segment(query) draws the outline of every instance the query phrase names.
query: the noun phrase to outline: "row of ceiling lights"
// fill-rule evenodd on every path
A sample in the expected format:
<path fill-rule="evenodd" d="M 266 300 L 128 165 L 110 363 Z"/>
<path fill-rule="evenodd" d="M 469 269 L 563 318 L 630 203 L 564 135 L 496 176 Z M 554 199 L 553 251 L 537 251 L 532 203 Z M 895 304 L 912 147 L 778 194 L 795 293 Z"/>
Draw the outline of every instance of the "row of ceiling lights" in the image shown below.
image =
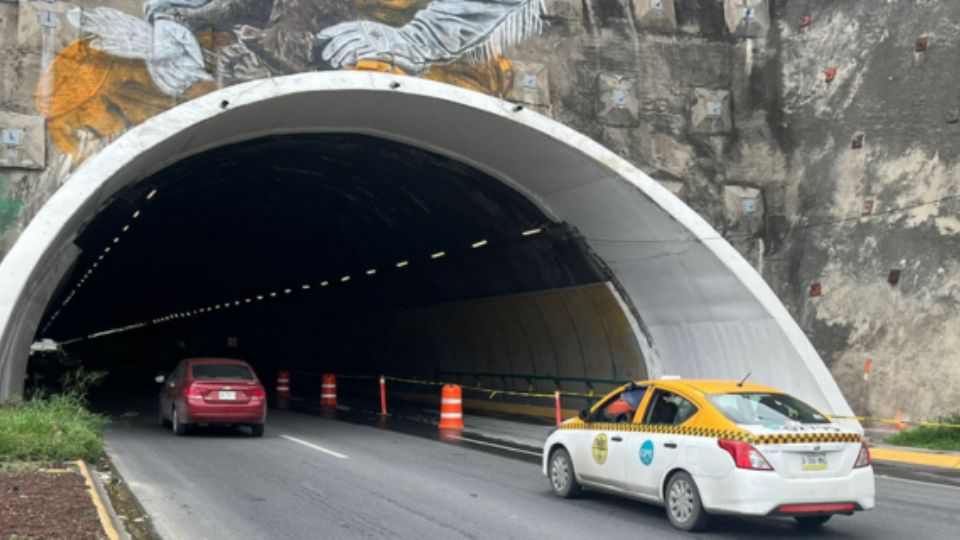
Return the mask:
<path fill-rule="evenodd" d="M 280 296 L 293 294 L 295 288 L 288 287 L 279 292 L 273 291 L 265 295 L 261 294 L 231 301 L 205 306 L 191 310 L 175 312 L 152 319 L 148 322 L 141 322 L 97 332 L 86 336 L 61 342 L 67 344 L 86 339 L 90 339 L 141 328 L 150 325 L 155 325 L 238 306 Z M 119 244 L 122 234 L 130 231 L 131 225 L 127 223 L 122 226 L 120 233 L 112 239 L 112 242 L 104 247 L 102 252 L 86 271 L 45 325 L 42 332 L 46 332 L 55 321 L 63 309 L 68 306 L 84 283 L 91 277 L 99 265 L 112 250 L 112 245 Z M 521 231 L 521 237 L 528 237 L 540 234 L 544 229 L 537 227 Z M 488 240 L 483 239 L 471 243 L 471 248 L 478 249 L 489 245 Z M 430 260 L 436 260 L 446 256 L 446 250 L 430 253 Z M 405 259 L 395 263 L 395 268 L 400 269 L 410 266 L 410 261 Z M 149 201 L 153 199 L 158 192 L 154 187 L 144 198 Z M 341 283 L 347 283 L 353 278 L 349 273 L 338 278 Z M 370 268 L 365 271 L 366 276 L 375 276 L 379 271 L 375 268 Z M 140 217 L 141 209 L 136 209 L 131 216 L 134 221 Z M 300 285 L 300 290 L 309 290 L 313 287 L 308 283 Z M 320 287 L 328 287 L 332 281 L 324 280 L 319 283 Z"/>
<path fill-rule="evenodd" d="M 80 289 L 92 276 L 99 266 L 111 252 L 114 246 L 121 241 L 122 235 L 130 231 L 131 227 L 131 223 L 125 223 L 121 228 L 118 234 L 113 238 L 111 242 L 104 246 L 101 252 L 79 280 L 75 284 L 61 304 L 51 316 L 42 330 L 42 333 L 47 331 L 60 315 L 63 309 L 70 304 Z M 144 197 L 148 201 L 152 200 L 157 194 L 158 190 L 154 188 Z M 136 209 L 131 215 L 131 220 L 136 220 L 140 217 L 142 213 L 140 209 Z"/>
<path fill-rule="evenodd" d="M 295 289 L 289 287 L 278 291 L 272 291 L 266 294 L 261 294 L 216 304 L 208 305 L 190 310 L 174 312 L 166 315 L 151 319 L 150 324 L 160 324 L 176 320 L 213 312 L 219 310 L 262 301 L 268 298 L 274 298 L 284 295 L 291 295 Z M 526 238 L 542 233 L 543 229 L 539 227 L 522 231 L 521 235 Z M 430 254 L 430 260 L 436 260 L 447 256 L 446 251 L 437 251 Z M 481 248 L 489 244 L 488 240 L 484 239 L 471 243 L 473 249 Z M 410 266 L 410 260 L 405 259 L 394 263 L 395 268 L 400 269 Z M 339 283 L 349 283 L 354 277 L 350 274 L 345 274 L 338 279 Z M 378 268 L 372 267 L 365 270 L 364 275 L 373 276 L 378 273 Z M 319 283 L 320 288 L 327 287 L 338 280 L 324 280 Z M 312 284 L 305 283 L 298 288 L 302 290 L 312 290 Z"/>

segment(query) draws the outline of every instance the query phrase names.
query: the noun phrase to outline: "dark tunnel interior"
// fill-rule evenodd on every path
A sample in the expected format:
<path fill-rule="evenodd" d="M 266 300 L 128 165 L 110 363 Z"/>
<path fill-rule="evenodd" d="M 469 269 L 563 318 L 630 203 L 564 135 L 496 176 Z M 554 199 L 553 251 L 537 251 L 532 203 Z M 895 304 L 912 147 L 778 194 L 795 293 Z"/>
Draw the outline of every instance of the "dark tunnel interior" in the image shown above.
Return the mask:
<path fill-rule="evenodd" d="M 278 368 L 364 373 L 462 369 L 604 376 L 633 375 L 638 361 L 609 298 L 536 297 L 546 291 L 575 290 L 610 280 L 572 227 L 551 221 L 542 210 L 513 188 L 475 168 L 414 147 L 369 136 L 340 134 L 269 136 L 207 151 L 179 162 L 119 191 L 80 231 L 74 243 L 83 251 L 46 309 L 37 337 L 64 342 L 65 355 L 33 354 L 27 384 L 50 384 L 60 370 L 80 365 L 109 372 L 101 391 L 126 394 L 153 391 L 153 375 L 169 370 L 181 357 L 224 356 L 247 359 L 267 382 Z M 562 309 L 581 352 L 577 358 L 567 355 L 554 311 Z M 521 300 L 497 301 L 532 296 L 538 314 L 530 316 Z M 139 328 L 97 336 L 101 332 L 140 324 Z M 590 343 L 594 333 L 604 334 L 605 345 Z"/>

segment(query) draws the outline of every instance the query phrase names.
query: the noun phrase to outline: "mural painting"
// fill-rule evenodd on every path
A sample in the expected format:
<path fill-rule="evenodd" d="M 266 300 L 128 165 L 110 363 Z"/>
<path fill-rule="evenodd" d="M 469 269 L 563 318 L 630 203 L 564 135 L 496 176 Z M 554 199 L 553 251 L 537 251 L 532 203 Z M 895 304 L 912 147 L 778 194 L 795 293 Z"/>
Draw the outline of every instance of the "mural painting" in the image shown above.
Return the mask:
<path fill-rule="evenodd" d="M 511 62 L 503 57 L 503 50 L 541 32 L 544 0 L 150 0 L 144 3 L 142 18 L 110 7 L 72 10 L 67 16 L 69 23 L 80 29 L 82 37 L 61 50 L 45 70 L 35 91 L 35 108 L 46 117 L 52 141 L 77 164 L 97 148 L 84 149 L 86 139 L 106 140 L 168 108 L 221 87 L 267 77 L 317 70 L 362 69 L 423 77 L 494 95 L 502 95 L 512 82 Z"/>

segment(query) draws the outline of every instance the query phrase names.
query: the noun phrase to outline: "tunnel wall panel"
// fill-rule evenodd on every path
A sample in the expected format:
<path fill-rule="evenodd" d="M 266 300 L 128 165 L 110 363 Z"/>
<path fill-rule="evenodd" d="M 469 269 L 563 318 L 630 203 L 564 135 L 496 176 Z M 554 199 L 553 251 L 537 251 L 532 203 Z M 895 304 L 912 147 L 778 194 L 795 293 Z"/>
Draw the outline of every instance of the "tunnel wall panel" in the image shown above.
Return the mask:
<path fill-rule="evenodd" d="M 604 283 L 587 286 L 459 302 L 421 308 L 361 314 L 321 323 L 329 357 L 317 359 L 317 364 L 327 370 L 377 372 L 422 371 L 424 376 L 443 371 L 611 379 L 626 373 L 642 379 L 646 374 L 643 359 L 626 317 Z M 526 380 L 507 380 L 507 388 L 529 390 Z M 538 382 L 533 387 L 545 393 L 553 390 L 554 382 Z M 486 376 L 480 383 L 502 388 L 503 381 Z M 564 383 L 564 389 L 583 391 L 588 387 L 579 383 Z M 607 325 L 616 330 L 608 333 Z"/>

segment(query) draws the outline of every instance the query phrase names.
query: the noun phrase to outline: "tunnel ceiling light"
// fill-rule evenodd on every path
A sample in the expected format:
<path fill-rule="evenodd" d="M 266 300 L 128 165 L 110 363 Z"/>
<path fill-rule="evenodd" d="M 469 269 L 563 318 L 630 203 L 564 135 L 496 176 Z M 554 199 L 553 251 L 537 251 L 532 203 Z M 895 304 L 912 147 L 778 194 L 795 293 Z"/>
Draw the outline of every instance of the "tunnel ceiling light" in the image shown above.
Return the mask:
<path fill-rule="evenodd" d="M 270 297 L 276 297 L 277 295 L 277 293 L 275 292 L 271 292 L 269 293 Z"/>
<path fill-rule="evenodd" d="M 371 276 L 376 274 L 377 272 L 378 271 L 374 268 L 371 268 L 366 271 L 366 274 Z"/>
<path fill-rule="evenodd" d="M 328 281 L 325 280 L 320 283 L 321 287 L 325 287 L 329 285 L 329 281 Z"/>
<path fill-rule="evenodd" d="M 130 226 L 131 225 L 127 224 L 123 226 L 122 231 L 123 232 L 127 232 L 130 228 Z"/>
<path fill-rule="evenodd" d="M 345 283 L 349 281 L 350 281 L 351 277 L 350 275 L 346 275 L 340 278 L 340 282 Z"/>
<path fill-rule="evenodd" d="M 98 260 L 102 260 L 104 259 L 104 255 L 102 254 L 98 256 Z"/>
<path fill-rule="evenodd" d="M 146 199 L 147 200 L 151 200 L 157 193 L 157 189 L 153 189 L 147 194 Z"/>
<path fill-rule="evenodd" d="M 244 302 L 247 303 L 251 303 L 252 301 L 252 299 L 250 298 L 245 298 Z"/>
<path fill-rule="evenodd" d="M 488 241 L 485 239 L 472 243 L 471 245 L 474 249 L 482 247 L 487 245 Z"/>
<path fill-rule="evenodd" d="M 136 210 L 132 215 L 133 220 L 134 219 L 137 219 L 140 215 L 140 210 Z"/>
<path fill-rule="evenodd" d="M 526 230 L 522 232 L 522 236 L 526 237 L 529 236 L 540 234 L 542 232 L 542 228 L 537 227 L 539 228 L 534 228 Z"/>
<path fill-rule="evenodd" d="M 432 254 L 431 255 L 431 259 L 438 259 L 445 256 L 447 252 L 443 251 L 439 251 Z"/>
<path fill-rule="evenodd" d="M 396 266 L 397 268 L 401 268 L 405 267 L 409 265 L 409 261 L 405 260 L 403 260 L 398 262 L 397 261 Z"/>
<path fill-rule="evenodd" d="M 236 306 L 239 306 L 241 302 L 238 300 L 234 302 L 235 307 Z"/>
<path fill-rule="evenodd" d="M 264 296 L 262 295 L 257 295 L 256 298 L 258 301 L 262 301 L 264 298 Z"/>
<path fill-rule="evenodd" d="M 113 242 L 114 243 L 116 244 L 117 243 L 121 240 L 120 239 L 119 237 L 114 237 Z"/>
<path fill-rule="evenodd" d="M 288 288 L 284 289 L 284 294 L 290 294 L 292 293 L 292 289 Z"/>
<path fill-rule="evenodd" d="M 302 287 L 303 290 L 308 290 L 312 287 L 308 284 L 303 284 Z"/>
<path fill-rule="evenodd" d="M 104 248 L 104 252 L 107 253 L 109 253 L 111 250 L 112 249 L 111 246 L 107 246 Z"/>

